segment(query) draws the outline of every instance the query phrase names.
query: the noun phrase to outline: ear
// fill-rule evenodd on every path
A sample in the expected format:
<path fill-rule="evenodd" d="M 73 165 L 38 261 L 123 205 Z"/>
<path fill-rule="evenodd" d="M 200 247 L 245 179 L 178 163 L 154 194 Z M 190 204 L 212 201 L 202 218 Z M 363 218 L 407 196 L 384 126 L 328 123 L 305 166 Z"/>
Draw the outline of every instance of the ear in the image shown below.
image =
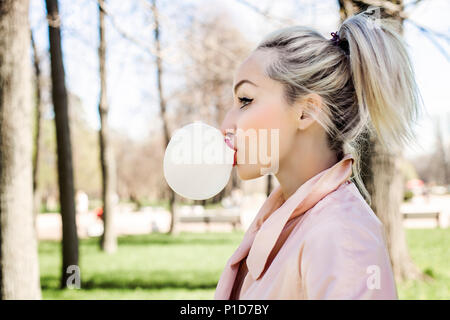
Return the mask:
<path fill-rule="evenodd" d="M 306 95 L 298 102 L 296 107 L 298 116 L 298 129 L 303 130 L 307 129 L 310 125 L 316 121 L 312 115 L 316 114 L 321 110 L 322 106 L 322 100 L 321 96 L 315 93 L 311 93 Z"/>

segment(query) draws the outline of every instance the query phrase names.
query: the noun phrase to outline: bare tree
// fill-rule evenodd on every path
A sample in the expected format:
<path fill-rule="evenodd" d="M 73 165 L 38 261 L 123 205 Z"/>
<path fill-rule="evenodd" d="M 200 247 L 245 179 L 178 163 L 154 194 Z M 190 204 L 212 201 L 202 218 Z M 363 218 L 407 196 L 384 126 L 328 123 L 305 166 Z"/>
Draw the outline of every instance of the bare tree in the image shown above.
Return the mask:
<path fill-rule="evenodd" d="M 32 107 L 31 92 L 31 66 L 29 58 L 30 40 L 30 32 L 28 18 L 29 0 L 6 0 L 0 2 L 0 293 L 1 299 L 41 299 L 36 233 L 33 224 L 32 143 L 31 122 Z"/>
<path fill-rule="evenodd" d="M 100 75 L 100 94 L 99 111 L 101 124 L 99 133 L 100 145 L 100 156 L 102 172 L 102 191 L 104 231 L 101 238 L 101 249 L 110 253 L 117 251 L 117 239 L 114 228 L 114 199 L 116 186 L 116 178 L 114 154 L 110 140 L 110 136 L 108 122 L 108 105 L 107 98 L 106 67 L 105 54 L 106 48 L 105 25 L 105 13 L 102 8 L 103 0 L 99 0 L 99 34 L 100 40 L 98 52 L 99 57 Z"/>
<path fill-rule="evenodd" d="M 153 18 L 152 24 L 154 29 L 154 45 L 150 46 L 125 30 L 121 25 L 119 20 L 111 12 L 103 0 L 101 4 L 103 11 L 109 17 L 112 27 L 127 41 L 143 50 L 147 54 L 156 59 L 159 106 L 163 127 L 162 142 L 162 148 L 165 149 L 170 138 L 170 124 L 180 125 L 189 119 L 187 113 L 198 114 L 197 112 L 191 112 L 194 104 L 202 110 L 208 109 L 200 107 L 206 103 L 193 103 L 194 99 L 189 99 L 189 95 L 197 97 L 202 96 L 201 100 L 207 96 L 206 92 L 212 89 L 208 96 L 215 98 L 208 100 L 208 107 L 216 111 L 211 113 L 201 113 L 202 119 L 208 119 L 215 124 L 223 119 L 224 111 L 231 100 L 230 94 L 231 75 L 229 66 L 233 67 L 240 58 L 228 49 L 238 44 L 247 43 L 246 41 L 236 41 L 236 33 L 222 27 L 227 25 L 228 21 L 222 21 L 219 27 L 217 22 L 212 19 L 208 23 L 209 29 L 205 27 L 204 38 L 198 43 L 190 38 L 185 38 L 182 45 L 178 45 L 179 53 L 174 55 L 169 54 L 169 47 L 161 48 L 160 30 L 161 20 L 169 27 L 176 27 L 174 23 L 158 10 L 155 2 L 140 0 L 143 7 L 149 10 Z M 166 108 L 169 100 L 165 95 L 162 80 L 167 73 L 163 68 L 163 62 L 180 62 L 188 53 L 196 57 L 205 75 L 214 74 L 205 78 L 200 77 L 199 81 L 189 81 L 189 85 L 178 92 L 171 94 L 170 99 L 181 104 L 188 102 L 183 107 L 177 110 L 177 114 L 173 118 L 167 113 Z M 118 191 L 122 194 L 132 195 L 139 202 L 137 197 L 143 194 L 136 189 L 140 189 L 139 177 L 131 180 L 127 178 L 135 170 L 131 168 L 124 168 L 120 165 L 121 170 L 116 173 L 121 182 L 118 186 Z M 166 187 L 158 193 L 169 199 L 169 209 L 173 218 L 172 222 L 176 225 L 176 217 L 173 208 L 176 196 L 166 183 L 163 177 L 158 182 L 159 186 L 162 182 Z M 230 187 L 237 185 L 236 171 L 234 169 L 232 182 L 223 192 L 212 198 L 212 202 L 220 200 Z M 118 162 L 141 161 L 138 157 L 132 157 L 118 152 Z M 186 68 L 182 73 L 188 77 L 188 72 Z M 156 179 L 159 174 L 154 174 L 151 179 Z M 157 145 L 153 138 L 150 143 Z M 122 183 L 126 181 L 126 186 Z"/>
<path fill-rule="evenodd" d="M 273 184 L 272 179 L 273 179 L 271 174 L 269 174 L 268 173 L 267 178 L 266 195 L 269 196 L 273 189 L 273 185 L 271 184 Z"/>
<path fill-rule="evenodd" d="M 440 123 L 440 118 L 436 116 L 434 120 L 436 148 L 434 156 L 432 161 L 433 165 L 433 168 L 430 168 L 433 173 L 435 173 L 436 181 L 439 184 L 445 185 L 450 184 L 450 171 L 448 167 L 448 157 L 443 137 L 443 135 Z"/>
<path fill-rule="evenodd" d="M 160 30 L 158 10 L 156 3 L 156 0 L 152 0 L 151 9 L 153 15 L 154 21 L 154 36 L 156 56 L 156 65 L 157 87 L 159 99 L 160 111 L 161 118 L 163 123 L 164 141 L 164 148 L 166 148 L 170 140 L 170 134 L 168 125 L 168 121 L 166 115 L 166 101 L 163 92 L 162 81 L 163 73 L 163 69 L 161 55 L 161 51 Z M 170 226 L 169 233 L 173 234 L 177 234 L 178 230 L 177 226 L 178 218 L 174 209 L 175 197 L 175 192 L 165 183 L 169 193 L 169 209 L 171 216 L 171 222 Z"/>
<path fill-rule="evenodd" d="M 67 280 L 70 275 L 67 271 L 69 266 L 74 265 L 78 265 L 78 238 L 76 224 L 76 213 L 75 209 L 72 152 L 68 112 L 68 101 L 65 83 L 65 76 L 61 44 L 60 19 L 57 0 L 46 0 L 47 15 L 49 30 L 49 35 L 51 66 L 52 90 L 52 97 L 54 109 L 56 130 L 58 163 L 58 176 L 60 203 L 62 220 L 62 250 L 63 260 L 62 267 L 61 288 L 66 287 Z"/>
<path fill-rule="evenodd" d="M 42 86 L 40 64 L 40 60 L 32 32 L 30 32 L 33 55 L 34 75 L 34 81 L 35 85 L 34 89 L 35 95 L 35 122 L 34 126 L 35 130 L 34 139 L 33 176 L 33 184 L 34 206 L 34 225 L 36 229 L 36 221 L 37 215 L 39 212 L 41 199 L 38 187 L 39 166 L 40 146 L 41 135 L 42 119 L 42 98 L 41 100 Z"/>
<path fill-rule="evenodd" d="M 39 58 L 34 38 L 31 32 L 31 41 L 33 53 L 33 62 L 35 77 L 35 104 L 36 108 L 35 119 L 35 128 L 36 132 L 35 134 L 34 141 L 35 151 L 33 161 L 33 191 L 35 192 L 37 188 L 38 167 L 39 157 L 39 149 L 42 114 L 42 109 L 41 94 L 42 90 L 41 81 L 40 58 Z"/>

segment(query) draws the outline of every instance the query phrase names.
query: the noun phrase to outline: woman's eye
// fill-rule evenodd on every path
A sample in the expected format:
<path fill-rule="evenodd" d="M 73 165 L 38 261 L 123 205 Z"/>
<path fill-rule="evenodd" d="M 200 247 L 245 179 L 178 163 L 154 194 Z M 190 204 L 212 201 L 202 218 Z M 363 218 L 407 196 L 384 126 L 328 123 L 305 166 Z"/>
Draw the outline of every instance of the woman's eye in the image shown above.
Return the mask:
<path fill-rule="evenodd" d="M 253 101 L 253 99 L 245 98 L 247 97 L 241 97 L 243 98 L 238 98 L 241 103 L 245 103 L 240 107 L 242 109 L 243 108 L 247 105 Z"/>

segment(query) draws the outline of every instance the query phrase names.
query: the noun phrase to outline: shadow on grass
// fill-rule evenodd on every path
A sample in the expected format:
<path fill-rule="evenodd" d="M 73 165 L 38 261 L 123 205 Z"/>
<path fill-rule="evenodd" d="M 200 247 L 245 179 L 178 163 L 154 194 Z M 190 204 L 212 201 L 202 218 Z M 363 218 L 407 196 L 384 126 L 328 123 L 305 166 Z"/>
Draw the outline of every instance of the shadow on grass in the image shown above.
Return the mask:
<path fill-rule="evenodd" d="M 144 246 L 153 245 L 217 245 L 238 244 L 242 239 L 245 233 L 241 231 L 235 231 L 235 232 L 220 234 L 222 233 L 185 233 L 183 232 L 178 235 L 172 235 L 161 233 L 155 233 L 139 235 L 134 235 L 118 236 L 118 245 L 146 245 Z M 55 250 L 54 249 L 55 245 L 60 245 L 59 241 L 49 240 L 39 240 L 39 246 L 41 253 L 49 253 Z M 81 244 L 89 246 L 98 246 L 100 241 L 100 237 L 90 237 L 92 238 L 81 239 Z"/>
<path fill-rule="evenodd" d="M 217 285 L 217 274 L 213 272 L 194 272 L 190 271 L 184 275 L 177 272 L 157 271 L 153 271 L 140 278 L 132 274 L 120 274 L 106 275 L 102 273 L 97 273 L 91 274 L 87 280 L 81 280 L 81 289 L 187 289 L 191 290 L 198 289 L 214 289 Z M 59 289 L 60 279 L 55 276 L 41 276 L 41 288 L 45 290 L 48 289 Z"/>
<path fill-rule="evenodd" d="M 118 238 L 118 245 L 178 245 L 180 244 L 185 245 L 219 245 L 234 244 L 242 239 L 243 235 L 242 231 L 230 234 L 224 234 L 221 238 L 220 234 L 209 233 L 204 233 L 196 235 L 191 233 L 187 234 L 181 234 L 176 236 L 172 236 L 167 234 L 156 234 L 144 235 L 122 236 Z M 100 240 L 89 239 L 95 242 Z"/>

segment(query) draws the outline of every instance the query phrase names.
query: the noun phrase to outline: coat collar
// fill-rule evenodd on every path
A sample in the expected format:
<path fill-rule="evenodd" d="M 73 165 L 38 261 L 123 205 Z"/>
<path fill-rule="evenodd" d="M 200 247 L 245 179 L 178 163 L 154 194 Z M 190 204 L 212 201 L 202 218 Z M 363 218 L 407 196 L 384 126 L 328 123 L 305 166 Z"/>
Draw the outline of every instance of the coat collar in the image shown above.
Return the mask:
<path fill-rule="evenodd" d="M 281 186 L 277 186 L 271 193 L 264 203 L 260 210 L 245 234 L 241 244 L 228 261 L 224 271 L 217 286 L 215 296 L 216 299 L 228 299 L 232 289 L 239 266 L 239 262 L 247 256 L 246 262 L 249 272 L 253 279 L 258 279 L 264 270 L 268 257 L 287 222 L 303 213 L 311 208 L 329 193 L 335 190 L 351 176 L 354 159 L 351 154 L 348 153 L 338 162 L 331 167 L 320 172 L 301 185 L 294 194 L 284 201 Z"/>

